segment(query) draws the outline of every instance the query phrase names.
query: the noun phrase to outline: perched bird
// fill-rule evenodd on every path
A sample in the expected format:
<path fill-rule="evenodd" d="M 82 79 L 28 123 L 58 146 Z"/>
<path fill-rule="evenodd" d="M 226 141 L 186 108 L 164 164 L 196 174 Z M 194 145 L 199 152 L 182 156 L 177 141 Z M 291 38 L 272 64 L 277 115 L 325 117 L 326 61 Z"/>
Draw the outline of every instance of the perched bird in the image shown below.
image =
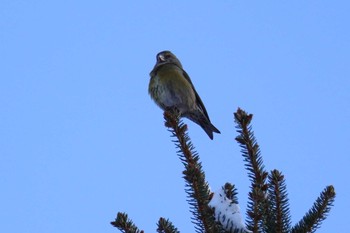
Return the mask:
<path fill-rule="evenodd" d="M 181 117 L 185 117 L 191 120 L 201 126 L 211 139 L 213 139 L 213 132 L 220 133 L 220 132 L 210 121 L 208 114 L 202 101 L 195 89 L 188 75 L 183 68 L 180 62 L 174 54 L 169 51 L 162 51 L 156 55 L 156 63 L 153 69 L 150 73 L 151 76 L 148 90 L 151 97 L 156 103 L 159 106 L 164 110 L 170 110 L 175 108 L 179 112 Z"/>

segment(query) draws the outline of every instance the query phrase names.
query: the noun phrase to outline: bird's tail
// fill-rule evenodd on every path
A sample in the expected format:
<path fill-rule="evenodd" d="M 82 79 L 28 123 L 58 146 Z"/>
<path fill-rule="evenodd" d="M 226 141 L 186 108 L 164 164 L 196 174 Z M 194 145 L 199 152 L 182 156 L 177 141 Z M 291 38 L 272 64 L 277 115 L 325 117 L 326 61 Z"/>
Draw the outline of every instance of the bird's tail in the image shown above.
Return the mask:
<path fill-rule="evenodd" d="M 207 134 L 212 141 L 213 139 L 213 132 L 220 134 L 221 133 L 210 121 L 202 112 L 199 111 L 194 114 L 189 114 L 187 117 L 194 122 L 201 126 L 202 128 Z"/>

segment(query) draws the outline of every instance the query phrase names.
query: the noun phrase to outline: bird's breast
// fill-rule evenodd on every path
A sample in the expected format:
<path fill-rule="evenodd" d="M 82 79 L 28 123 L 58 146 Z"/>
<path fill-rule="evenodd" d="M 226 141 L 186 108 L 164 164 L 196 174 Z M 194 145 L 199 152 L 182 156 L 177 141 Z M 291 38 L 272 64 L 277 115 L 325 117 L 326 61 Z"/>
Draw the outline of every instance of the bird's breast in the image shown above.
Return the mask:
<path fill-rule="evenodd" d="M 183 75 L 183 71 L 180 69 L 169 67 L 165 67 L 158 70 L 156 74 L 151 78 L 149 89 L 150 94 L 157 104 L 163 108 L 172 107 L 177 107 L 181 112 L 185 112 L 195 107 L 195 94 L 193 89 L 190 83 L 186 79 Z"/>

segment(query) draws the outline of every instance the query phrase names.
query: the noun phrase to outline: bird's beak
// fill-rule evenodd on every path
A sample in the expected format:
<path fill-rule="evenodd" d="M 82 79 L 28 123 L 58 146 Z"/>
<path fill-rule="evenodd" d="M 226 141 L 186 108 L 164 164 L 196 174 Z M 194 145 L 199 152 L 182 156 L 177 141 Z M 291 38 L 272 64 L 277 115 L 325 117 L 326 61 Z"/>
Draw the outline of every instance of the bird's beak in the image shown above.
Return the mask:
<path fill-rule="evenodd" d="M 158 57 L 158 62 L 164 62 L 165 60 L 165 58 L 163 54 L 160 54 Z"/>

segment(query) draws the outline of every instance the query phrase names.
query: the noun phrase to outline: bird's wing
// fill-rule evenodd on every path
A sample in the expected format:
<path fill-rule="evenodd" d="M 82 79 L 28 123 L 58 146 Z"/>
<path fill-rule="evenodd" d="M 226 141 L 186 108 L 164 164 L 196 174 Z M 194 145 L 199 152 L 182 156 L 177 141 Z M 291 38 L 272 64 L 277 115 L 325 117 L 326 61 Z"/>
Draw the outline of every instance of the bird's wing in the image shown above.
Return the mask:
<path fill-rule="evenodd" d="M 186 80 L 190 83 L 192 88 L 194 91 L 196 99 L 197 106 L 200 108 L 209 121 L 210 121 L 210 119 L 207 112 L 205 107 L 200 97 L 194 87 L 188 74 L 182 69 L 183 73 L 184 76 Z"/>

